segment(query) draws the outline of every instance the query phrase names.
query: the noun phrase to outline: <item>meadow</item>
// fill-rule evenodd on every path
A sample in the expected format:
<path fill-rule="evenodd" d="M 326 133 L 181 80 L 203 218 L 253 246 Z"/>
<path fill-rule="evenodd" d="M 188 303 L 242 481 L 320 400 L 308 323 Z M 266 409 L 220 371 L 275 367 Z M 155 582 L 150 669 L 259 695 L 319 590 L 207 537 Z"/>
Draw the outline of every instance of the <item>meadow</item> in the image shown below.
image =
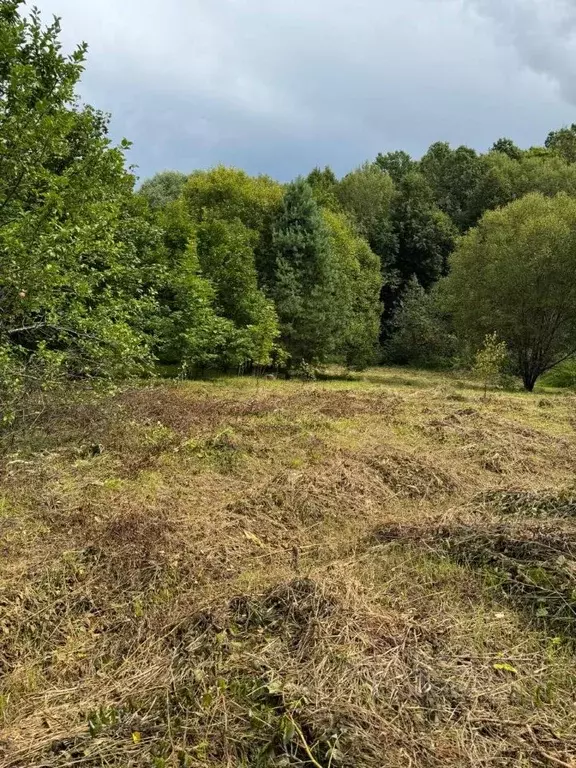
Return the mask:
<path fill-rule="evenodd" d="M 142 383 L 97 396 L 79 392 L 41 406 L 23 434 L 15 429 L 5 441 L 1 464 L 0 533 L 0 760 L 1 766 L 172 767 L 301 766 L 361 768 L 576 765 L 576 537 L 576 394 L 541 387 L 533 394 L 492 389 L 486 398 L 479 383 L 450 374 L 383 368 L 316 381 L 221 377 L 203 381 Z"/>

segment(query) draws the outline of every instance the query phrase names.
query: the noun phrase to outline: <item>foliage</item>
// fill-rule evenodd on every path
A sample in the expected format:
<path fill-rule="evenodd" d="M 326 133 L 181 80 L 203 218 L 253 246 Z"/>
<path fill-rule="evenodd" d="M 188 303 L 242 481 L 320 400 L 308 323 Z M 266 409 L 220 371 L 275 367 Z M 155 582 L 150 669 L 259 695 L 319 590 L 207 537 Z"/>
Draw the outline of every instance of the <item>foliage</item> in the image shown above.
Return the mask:
<path fill-rule="evenodd" d="M 236 334 L 232 321 L 218 315 L 216 311 L 216 293 L 211 283 L 202 276 L 197 254 L 196 241 L 192 239 L 181 253 L 174 252 L 167 258 L 168 266 L 164 274 L 164 279 L 159 286 L 160 312 L 152 321 L 152 333 L 155 341 L 154 349 L 159 359 L 164 363 L 177 364 L 186 376 L 209 369 L 223 366 L 230 343 Z"/>
<path fill-rule="evenodd" d="M 508 138 L 499 138 L 493 145 L 491 149 L 492 152 L 499 152 L 506 155 L 513 160 L 519 160 L 522 156 L 522 150 L 514 144 L 512 140 Z"/>
<path fill-rule="evenodd" d="M 184 197 L 188 211 L 193 220 L 198 223 L 207 215 L 228 221 L 239 219 L 245 227 L 259 234 L 254 247 L 256 267 L 260 284 L 264 286 L 270 284 L 274 267 L 274 256 L 272 246 L 272 233 L 273 223 L 280 209 L 283 193 L 281 185 L 266 176 L 251 177 L 243 171 L 233 168 L 219 166 L 208 171 L 195 171 L 189 178 L 184 191 Z"/>
<path fill-rule="evenodd" d="M 228 365 L 243 365 L 251 362 L 263 366 L 270 364 L 275 340 L 279 334 L 277 316 L 273 305 L 258 287 L 254 250 L 258 240 L 258 233 L 248 229 L 238 218 L 229 221 L 206 216 L 197 229 L 197 237 L 199 260 L 203 276 L 208 278 L 214 287 L 218 314 L 232 322 L 236 332 L 226 354 Z"/>
<path fill-rule="evenodd" d="M 542 376 L 541 383 L 545 386 L 557 388 L 576 389 L 576 359 L 570 359 L 563 362 Z"/>
<path fill-rule="evenodd" d="M 445 367 L 456 350 L 456 340 L 449 332 L 445 321 L 433 295 L 425 291 L 415 276 L 410 281 L 402 295 L 392 324 L 390 337 L 383 348 L 386 361 L 396 364 L 407 364 L 425 367 Z"/>
<path fill-rule="evenodd" d="M 576 163 L 576 124 L 573 124 L 569 127 L 564 127 L 558 130 L 550 132 L 545 142 L 546 147 L 563 158 L 567 163 Z"/>
<path fill-rule="evenodd" d="M 334 211 L 339 210 L 340 206 L 337 195 L 338 179 L 330 167 L 326 166 L 323 170 L 317 167 L 312 170 L 306 179 L 313 191 L 315 199 L 319 205 Z"/>
<path fill-rule="evenodd" d="M 473 372 L 484 382 L 484 391 L 485 397 L 487 391 L 488 385 L 496 383 L 502 372 L 508 358 L 508 353 L 506 343 L 498 339 L 498 334 L 495 332 L 486 336 L 482 346 L 476 353 L 473 366 Z"/>
<path fill-rule="evenodd" d="M 168 204 L 176 201 L 181 197 L 187 178 L 186 174 L 176 171 L 163 171 L 146 180 L 140 188 L 139 194 L 147 200 L 151 208 L 156 210 L 165 208 Z"/>
<path fill-rule="evenodd" d="M 415 171 L 418 167 L 418 163 L 411 158 L 409 154 L 403 151 L 395 151 L 385 154 L 379 153 L 376 158 L 375 163 L 379 168 L 387 173 L 397 185 L 408 173 Z"/>
<path fill-rule="evenodd" d="M 337 324 L 334 329 L 335 343 L 335 353 L 349 368 L 362 369 L 376 361 L 382 307 L 380 301 L 382 282 L 379 257 L 371 251 L 367 242 L 358 236 L 345 215 L 324 210 L 324 220 L 328 233 L 328 244 L 334 263 L 337 290 L 333 300 L 337 310 Z"/>
<path fill-rule="evenodd" d="M 502 153 L 490 153 L 482 158 L 483 172 L 481 179 L 471 198 L 470 220 L 475 223 L 486 211 L 501 207 L 531 192 L 538 192 L 551 197 L 561 192 L 576 196 L 576 165 L 570 165 L 562 157 L 546 152 L 528 151 L 518 161 Z"/>
<path fill-rule="evenodd" d="M 397 186 L 392 203 L 391 218 L 391 228 L 395 247 L 392 260 L 385 271 L 386 280 L 382 294 L 385 310 L 382 323 L 382 340 L 385 344 L 391 333 L 396 333 L 393 322 L 401 298 L 410 280 L 414 279 L 427 290 L 446 272 L 448 258 L 453 249 L 457 231 L 450 218 L 439 209 L 435 201 L 433 192 L 421 173 L 409 171 Z M 413 354 L 407 349 L 407 355 Z"/>
<path fill-rule="evenodd" d="M 366 163 L 359 168 L 345 176 L 341 181 L 337 190 L 337 195 L 343 210 L 347 212 L 356 223 L 359 234 L 367 240 L 372 250 L 380 256 L 384 265 L 389 261 L 393 250 L 393 241 L 390 228 L 390 210 L 394 189 L 394 185 L 390 176 L 373 163 Z"/>
<path fill-rule="evenodd" d="M 449 216 L 461 232 L 465 231 L 470 225 L 470 199 L 480 179 L 482 172 L 482 166 L 478 154 L 469 147 L 461 146 L 453 150 L 448 143 L 439 142 L 432 145 L 421 160 L 419 168 L 434 192 L 437 203 L 441 210 Z"/>
<path fill-rule="evenodd" d="M 37 10 L 21 16 L 21 2 L 4 0 L 0 6 L 0 136 L 3 151 L 0 156 L 0 293 L 3 311 L 0 327 L 3 378 L 21 386 L 36 383 L 44 387 L 57 376 L 126 376 L 147 362 L 146 340 L 142 331 L 144 317 L 154 310 L 153 294 L 144 292 L 142 254 L 132 247 L 131 237 L 141 226 L 131 218 L 132 177 L 124 168 L 125 143 L 114 149 L 107 138 L 107 118 L 90 107 L 79 106 L 74 91 L 83 69 L 86 46 L 80 46 L 68 58 L 61 53 L 59 21 L 43 27 Z"/>
<path fill-rule="evenodd" d="M 294 364 L 298 364 L 302 360 L 309 362 L 324 362 L 329 359 L 335 348 L 335 329 L 338 325 L 337 272 L 335 261 L 329 247 L 327 228 L 310 186 L 302 178 L 288 185 L 281 209 L 274 224 L 273 241 L 275 260 L 271 292 L 279 316 L 282 341 Z"/>
<path fill-rule="evenodd" d="M 451 260 L 452 269 L 442 288 L 447 307 L 452 312 L 457 331 L 473 343 L 478 343 L 489 333 L 496 332 L 507 345 L 526 388 L 531 391 L 539 376 L 576 352 L 576 285 L 574 278 L 576 267 L 576 200 L 563 193 L 551 199 L 541 194 L 530 194 L 502 209 L 487 213 L 476 228 L 470 231 L 461 241 Z"/>
<path fill-rule="evenodd" d="M 449 256 L 453 249 L 457 232 L 449 217 L 440 210 L 435 202 L 433 193 L 422 174 L 412 171 L 403 178 L 394 196 L 392 207 L 392 224 L 397 246 L 395 266 L 404 283 L 414 275 L 425 289 L 431 287 L 446 271 Z"/>

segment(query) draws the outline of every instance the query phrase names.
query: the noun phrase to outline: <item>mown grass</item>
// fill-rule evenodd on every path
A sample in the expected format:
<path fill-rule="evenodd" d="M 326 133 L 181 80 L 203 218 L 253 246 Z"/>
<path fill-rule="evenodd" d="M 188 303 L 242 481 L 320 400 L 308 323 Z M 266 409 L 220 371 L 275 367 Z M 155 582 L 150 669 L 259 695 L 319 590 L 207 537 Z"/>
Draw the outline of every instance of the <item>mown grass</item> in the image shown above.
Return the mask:
<path fill-rule="evenodd" d="M 2 766 L 302 766 L 379 768 L 391 766 L 575 766 L 576 754 L 576 634 L 575 395 L 543 389 L 535 395 L 494 390 L 486 400 L 477 384 L 445 374 L 377 368 L 361 375 L 314 382 L 221 378 L 203 382 L 142 384 L 99 399 L 68 398 L 38 412 L 33 427 L 6 440 L 0 492 L 0 762 Z"/>

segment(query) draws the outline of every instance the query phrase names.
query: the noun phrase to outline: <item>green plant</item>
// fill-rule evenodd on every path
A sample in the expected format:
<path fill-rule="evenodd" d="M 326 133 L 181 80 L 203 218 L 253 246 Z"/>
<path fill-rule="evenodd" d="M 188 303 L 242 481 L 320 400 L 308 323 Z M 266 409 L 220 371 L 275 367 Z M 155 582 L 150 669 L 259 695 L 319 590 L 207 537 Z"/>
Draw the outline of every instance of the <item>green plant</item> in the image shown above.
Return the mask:
<path fill-rule="evenodd" d="M 497 333 L 486 335 L 482 348 L 476 354 L 473 367 L 473 373 L 484 382 L 484 397 L 487 398 L 487 391 L 489 384 L 495 383 L 502 372 L 504 366 L 508 358 L 507 346 L 505 342 L 499 340 Z"/>

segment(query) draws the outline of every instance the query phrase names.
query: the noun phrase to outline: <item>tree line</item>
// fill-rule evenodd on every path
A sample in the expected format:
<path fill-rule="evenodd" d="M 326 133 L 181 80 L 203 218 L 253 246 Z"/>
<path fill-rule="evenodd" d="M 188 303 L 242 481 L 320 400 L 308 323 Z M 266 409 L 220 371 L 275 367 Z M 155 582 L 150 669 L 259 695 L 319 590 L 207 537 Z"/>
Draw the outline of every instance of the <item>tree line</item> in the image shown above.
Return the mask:
<path fill-rule="evenodd" d="M 487 153 L 438 142 L 418 160 L 401 151 L 382 154 L 339 179 L 330 168 L 317 168 L 288 184 L 227 167 L 183 173 L 165 170 L 136 188 L 136 177 L 126 165 L 127 141 L 115 147 L 108 137 L 109 116 L 79 101 L 75 91 L 85 66 L 86 45 L 65 56 L 61 48 L 59 20 L 45 26 L 36 10 L 26 15 L 22 0 L 0 0 L 0 386 L 6 404 L 15 393 L 70 379 L 113 379 L 149 373 L 159 363 L 175 367 L 185 377 L 211 370 L 279 369 L 289 374 L 334 361 L 357 370 L 381 361 L 439 366 L 467 360 L 487 335 L 495 332 L 507 347 L 510 367 L 531 390 L 538 376 L 576 351 L 576 126 L 551 132 L 543 146 L 522 151 L 509 139 L 499 139 Z M 14 415 L 5 404 L 4 419 Z"/>

